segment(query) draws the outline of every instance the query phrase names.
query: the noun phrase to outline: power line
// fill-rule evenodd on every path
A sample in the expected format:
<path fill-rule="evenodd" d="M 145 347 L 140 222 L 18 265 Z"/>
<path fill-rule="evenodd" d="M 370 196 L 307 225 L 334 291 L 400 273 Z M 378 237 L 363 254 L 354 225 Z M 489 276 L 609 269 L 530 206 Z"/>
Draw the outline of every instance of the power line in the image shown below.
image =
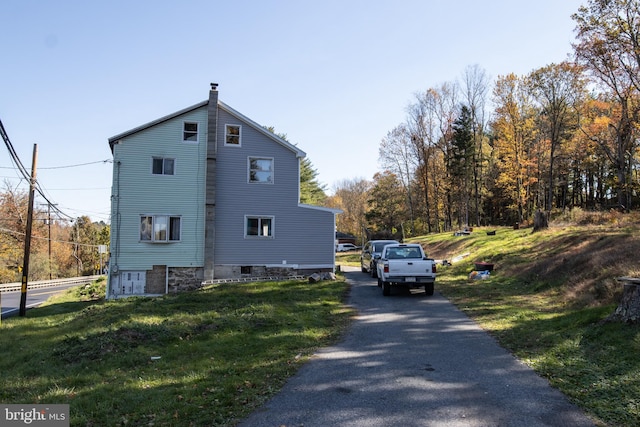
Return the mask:
<path fill-rule="evenodd" d="M 46 237 L 42 237 L 34 235 L 31 235 L 33 239 L 45 240 L 57 243 L 68 244 L 72 244 L 80 246 L 93 247 L 104 246 L 102 245 L 86 244 L 69 241 L 58 240 L 54 239 L 50 239 Z M 0 232 L 4 232 L 9 233 L 16 235 L 25 236 L 25 233 L 17 231 L 4 228 L 0 228 Z"/>
<path fill-rule="evenodd" d="M 31 182 L 31 177 L 27 170 L 22 163 L 13 146 L 0 119 L 0 133 L 7 148 L 9 152 L 11 158 L 14 163 L 23 177 L 26 181 Z M 44 192 L 39 182 L 35 179 L 35 189 L 40 195 L 43 198 L 51 205 L 54 206 L 55 204 L 51 202 Z M 58 209 L 59 208 L 54 207 L 54 209 L 58 214 L 66 217 L 73 220 L 74 218 Z"/>
<path fill-rule="evenodd" d="M 71 168 L 89 165 L 101 163 L 108 163 L 113 161 L 111 159 L 107 159 L 105 160 L 97 161 L 71 165 L 61 166 L 45 167 L 41 167 L 38 169 L 43 170 L 62 169 Z"/>
<path fill-rule="evenodd" d="M 105 159 L 107 160 L 102 160 L 78 164 L 58 166 L 42 167 L 37 168 L 40 170 L 47 170 L 62 169 L 78 167 L 102 163 L 111 163 L 114 161 L 110 159 Z M 9 166 L 0 166 L 0 169 L 15 169 L 15 167 Z"/>
<path fill-rule="evenodd" d="M 7 148 L 9 152 L 11 158 L 14 163 L 18 169 L 24 179 L 30 182 L 31 178 L 27 170 L 22 163 L 19 158 L 9 138 L 3 125 L 0 119 L 0 133 Z"/>

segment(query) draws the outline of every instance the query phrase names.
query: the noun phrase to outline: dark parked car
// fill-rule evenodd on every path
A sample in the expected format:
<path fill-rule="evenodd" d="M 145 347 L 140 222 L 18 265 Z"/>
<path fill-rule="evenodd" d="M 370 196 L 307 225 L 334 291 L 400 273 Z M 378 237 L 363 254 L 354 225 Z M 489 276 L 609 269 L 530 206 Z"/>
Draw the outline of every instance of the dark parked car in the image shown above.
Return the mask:
<path fill-rule="evenodd" d="M 361 257 L 361 271 L 365 273 L 369 273 L 373 278 L 377 277 L 376 263 L 380 256 L 384 247 L 389 244 L 398 244 L 399 242 L 395 240 L 371 240 L 366 243 L 362 250 Z"/>

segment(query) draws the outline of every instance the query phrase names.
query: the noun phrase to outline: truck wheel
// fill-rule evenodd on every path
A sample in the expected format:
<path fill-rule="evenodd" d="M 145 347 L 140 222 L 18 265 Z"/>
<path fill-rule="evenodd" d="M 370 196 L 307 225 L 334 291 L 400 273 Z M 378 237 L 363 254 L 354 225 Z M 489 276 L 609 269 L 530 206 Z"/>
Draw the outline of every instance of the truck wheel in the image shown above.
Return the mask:
<path fill-rule="evenodd" d="M 390 282 L 384 281 L 382 283 L 382 290 L 383 296 L 389 296 L 390 294 Z"/>
<path fill-rule="evenodd" d="M 382 287 L 382 283 L 383 283 L 381 279 L 378 276 L 377 283 L 378 287 Z"/>
<path fill-rule="evenodd" d="M 372 278 L 376 278 L 377 276 L 377 267 L 375 267 L 371 265 L 370 268 L 370 274 Z"/>
<path fill-rule="evenodd" d="M 434 293 L 434 283 L 427 283 L 429 284 L 425 284 L 425 294 L 428 296 L 432 296 Z"/>
<path fill-rule="evenodd" d="M 361 266 L 361 272 L 363 273 L 367 273 L 367 269 L 362 265 Z"/>

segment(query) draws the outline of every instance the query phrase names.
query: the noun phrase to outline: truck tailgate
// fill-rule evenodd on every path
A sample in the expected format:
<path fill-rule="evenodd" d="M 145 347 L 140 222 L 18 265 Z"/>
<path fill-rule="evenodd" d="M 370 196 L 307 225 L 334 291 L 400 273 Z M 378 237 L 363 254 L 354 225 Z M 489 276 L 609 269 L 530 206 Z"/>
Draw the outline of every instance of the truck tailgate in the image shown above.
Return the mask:
<path fill-rule="evenodd" d="M 407 276 L 424 277 L 424 276 L 433 277 L 434 275 L 432 271 L 433 261 L 417 260 L 388 260 L 389 270 L 389 276 L 394 276 L 401 275 L 407 277 Z"/>

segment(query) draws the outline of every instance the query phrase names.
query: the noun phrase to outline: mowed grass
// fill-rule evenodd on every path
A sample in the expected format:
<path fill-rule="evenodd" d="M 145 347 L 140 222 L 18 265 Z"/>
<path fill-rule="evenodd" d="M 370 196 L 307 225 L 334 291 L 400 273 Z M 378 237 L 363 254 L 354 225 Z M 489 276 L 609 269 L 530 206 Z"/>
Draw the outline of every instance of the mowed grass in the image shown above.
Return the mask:
<path fill-rule="evenodd" d="M 104 282 L 75 289 L 40 308 L 29 310 L 26 317 L 3 320 L 0 330 L 0 403 L 69 403 L 72 426 L 232 426 L 271 397 L 315 350 L 336 340 L 348 323 L 352 311 L 344 303 L 348 285 L 343 280 L 311 284 L 304 281 L 239 283 L 210 286 L 198 291 L 156 298 L 133 298 L 104 301 Z"/>

